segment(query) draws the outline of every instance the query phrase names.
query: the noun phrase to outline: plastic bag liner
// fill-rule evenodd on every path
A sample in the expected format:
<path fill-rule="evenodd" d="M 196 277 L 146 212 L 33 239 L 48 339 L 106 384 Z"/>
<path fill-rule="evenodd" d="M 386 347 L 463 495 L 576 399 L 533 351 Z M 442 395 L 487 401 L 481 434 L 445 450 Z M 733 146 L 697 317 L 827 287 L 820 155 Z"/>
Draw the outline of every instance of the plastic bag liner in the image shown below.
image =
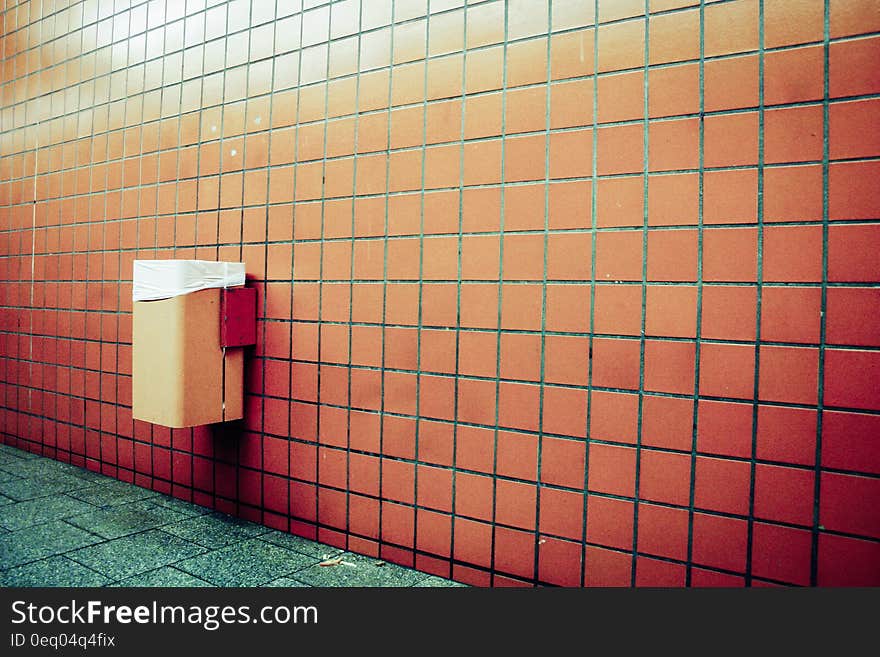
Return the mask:
<path fill-rule="evenodd" d="M 165 299 L 209 288 L 223 288 L 245 285 L 245 268 L 244 263 L 191 260 L 135 260 L 133 264 L 133 301 L 144 301 Z"/>

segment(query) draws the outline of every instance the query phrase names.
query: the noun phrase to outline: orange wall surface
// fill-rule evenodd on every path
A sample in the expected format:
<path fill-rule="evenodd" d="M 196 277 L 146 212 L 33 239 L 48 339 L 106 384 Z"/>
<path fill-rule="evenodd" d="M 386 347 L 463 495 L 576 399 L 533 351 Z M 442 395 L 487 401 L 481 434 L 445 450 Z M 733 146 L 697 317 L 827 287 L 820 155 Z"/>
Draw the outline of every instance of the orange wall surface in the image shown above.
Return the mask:
<path fill-rule="evenodd" d="M 4 442 L 327 543 L 477 585 L 649 586 L 880 585 L 880 1 L 686 0 L 336 1 L 4 1 L 0 5 L 0 428 Z M 243 261 L 259 295 L 258 344 L 248 358 L 243 422 L 174 431 L 131 419 L 132 260 L 157 258 Z"/>

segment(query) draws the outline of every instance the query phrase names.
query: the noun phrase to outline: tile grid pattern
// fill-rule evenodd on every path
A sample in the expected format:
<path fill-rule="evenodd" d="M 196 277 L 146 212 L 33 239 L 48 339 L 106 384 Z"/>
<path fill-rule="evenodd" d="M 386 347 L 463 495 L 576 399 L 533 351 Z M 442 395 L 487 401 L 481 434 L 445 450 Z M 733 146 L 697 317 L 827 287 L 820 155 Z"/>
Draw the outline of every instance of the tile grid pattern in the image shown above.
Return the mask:
<path fill-rule="evenodd" d="M 354 73 L 300 86 L 294 126 L 321 131 L 320 148 L 280 123 L 283 88 L 238 101 L 232 92 L 213 104 L 202 86 L 197 107 L 175 101 L 183 119 L 219 111 L 221 127 L 261 100 L 270 105 L 270 130 L 243 128 L 195 143 L 197 178 L 176 171 L 172 182 L 178 213 L 166 235 L 176 205 L 139 208 L 146 217 L 134 222 L 123 197 L 161 194 L 143 176 L 165 154 L 177 158 L 193 143 L 170 111 L 180 143 L 149 158 L 146 141 L 169 118 L 147 113 L 137 92 L 124 101 L 125 119 L 105 134 L 96 121 L 84 141 L 53 135 L 70 121 L 52 123 L 50 147 L 22 148 L 26 143 L 20 85 L 4 85 L 4 155 L 10 185 L 29 183 L 60 220 L 25 223 L 25 211 L 44 212 L 41 203 L 11 202 L 3 253 L 10 273 L 35 264 L 33 277 L 3 276 L 36 296 L 27 304 L 13 291 L 3 304 L 33 326 L 5 331 L 6 433 L 33 449 L 43 443 L 61 459 L 88 460 L 91 466 L 275 526 L 300 532 L 477 583 L 810 583 L 845 581 L 835 555 L 850 554 L 866 577 L 876 577 L 877 521 L 857 511 L 877 495 L 877 467 L 868 442 L 880 405 L 869 388 L 877 357 L 876 321 L 859 308 L 876 296 L 876 276 L 858 243 L 876 244 L 876 196 L 863 188 L 877 162 L 875 145 L 848 143 L 847 130 L 876 115 L 877 84 L 832 93 L 835 45 L 843 68 L 879 39 L 873 26 L 846 30 L 847 7 L 829 2 L 817 36 L 768 41 L 767 18 L 786 3 L 737 1 L 685 3 L 594 4 L 593 16 L 555 30 L 575 4 L 545 4 L 551 36 L 511 20 L 530 3 L 443 3 L 422 18 L 395 3 L 386 29 L 358 19 L 360 42 L 387 32 L 389 60 L 404 30 L 425 28 L 425 52 L 364 74 L 361 47 Z M 249 381 L 249 419 L 237 451 L 203 431 L 171 432 L 130 422 L 126 334 L 131 332 L 126 276 L 132 258 L 168 254 L 241 259 L 264 285 L 264 338 Z M 809 124 L 819 99 L 769 76 L 770 61 L 804 55 L 822 49 L 821 149 L 798 132 L 780 134 L 780 121 Z M 378 115 L 386 122 L 380 181 L 369 175 L 374 157 L 329 150 L 336 134 L 373 135 L 360 122 Z M 591 86 L 592 116 L 555 122 L 553 96 L 569 85 Z M 677 20 L 683 41 L 698 15 L 699 53 L 664 62 L 663 26 Z M 452 99 L 461 101 L 461 133 L 429 143 L 430 111 Z M 582 190 L 588 182 L 589 222 L 572 225 L 553 209 L 564 190 Z M 76 352 L 65 362 L 71 383 L 39 383 L 54 361 L 34 358 L 53 341 Z M 697 106 L 651 112 L 654 89 L 672 89 L 679 103 L 693 102 L 686 87 L 694 65 L 698 68 Z M 460 21 L 464 49 L 432 53 L 431 25 Z M 269 160 L 227 171 L 228 141 L 247 159 L 252 137 L 269 140 Z M 574 63 L 552 54 L 577 38 L 591 44 L 596 69 L 563 70 Z M 442 63 L 461 58 L 461 85 L 434 98 L 430 86 Z M 104 134 L 109 166 L 82 167 L 72 152 Z M 432 201 L 456 193 L 460 210 L 455 230 L 438 229 Z M 468 75 L 491 55 L 501 57 L 500 86 L 474 87 Z M 719 45 L 719 23 L 756 26 L 754 45 Z M 478 104 L 498 100 L 497 133 L 468 132 Z M 70 305 L 49 327 L 37 303 L 66 284 Z M 427 175 L 444 146 L 459 151 L 455 182 Z M 656 426 L 691 402 L 687 442 Z M 366 81 L 387 73 L 388 107 L 364 105 Z M 792 448 L 783 435 L 790 422 L 814 426 L 815 455 L 807 442 Z M 481 43 L 477 11 L 502 20 L 501 42 Z M 332 26 L 339 3 L 307 3 L 296 30 L 320 14 Z M 419 66 L 426 94 L 411 98 L 394 80 Z M 543 49 L 545 79 L 523 76 L 521 55 Z M 814 301 L 818 293 L 819 330 L 785 316 Z M 67 210 L 99 201 L 98 221 L 67 223 Z M 658 527 L 681 527 L 681 512 L 687 516 L 685 545 L 660 542 Z M 354 80 L 354 111 L 330 110 L 335 93 Z M 115 165 L 126 183 L 116 195 L 93 185 Z M 381 201 L 382 230 L 364 229 L 361 211 Z M 474 175 L 473 162 L 489 149 L 499 177 Z M 440 432 L 451 433 L 452 456 L 426 455 Z M 755 98 L 729 100 L 721 92 L 744 89 L 755 64 Z M 521 115 L 523 98 L 544 95 L 540 119 Z M 572 166 L 565 155 L 583 146 L 591 151 L 591 167 Z M 111 158 L 113 138 L 126 156 L 129 134 L 137 134 L 136 158 Z M 810 215 L 814 184 L 816 167 L 821 171 L 821 216 Z M 691 139 L 697 122 L 697 161 L 674 150 Z M 826 414 L 834 421 L 833 454 L 821 443 Z M 511 514 L 522 494 L 535 508 L 534 519 Z M 399 182 L 413 156 L 421 163 L 417 183 Z M 333 186 L 350 160 L 352 196 Z M 232 90 L 234 50 L 227 49 L 221 74 Z M 396 136 L 420 109 L 420 136 Z M 298 80 L 309 80 L 308 56 L 318 45 L 300 51 Z M 435 364 L 453 332 L 454 366 Z M 530 445 L 533 471 L 508 463 Z M 839 445 L 855 431 L 857 458 L 842 456 Z M 582 250 L 591 253 L 590 269 L 564 266 Z M 527 170 L 534 143 L 545 154 L 540 171 Z M 631 216 L 608 204 L 642 196 Z M 414 196 L 419 227 L 400 227 Z M 675 181 L 674 208 L 663 207 L 662 185 Z M 560 298 L 590 307 L 558 317 Z M 514 357 L 526 346 L 533 350 L 536 373 Z M 444 239 L 452 239 L 458 255 L 437 263 Z M 688 185 L 697 177 L 696 212 L 688 217 Z M 438 312 L 451 285 L 456 316 Z M 264 176 L 265 196 L 249 198 L 250 183 Z M 368 258 L 371 245 L 382 250 L 380 277 Z M 292 144 L 295 167 L 271 154 Z M 45 149 L 61 166 L 35 170 Z M 195 205 L 180 205 L 185 184 L 196 190 Z M 208 23 L 215 7 L 179 20 Z M 245 237 L 257 218 L 264 225 L 264 239 Z M 749 329 L 735 322 L 752 307 L 757 321 Z M 339 208 L 347 209 L 351 235 L 339 231 Z M 281 234 L 284 213 L 297 215 L 289 236 Z M 369 482 L 355 481 L 355 463 L 371 470 Z M 224 195 L 225 179 L 242 191 L 239 201 Z M 752 199 L 753 211 L 724 205 L 739 198 Z M 50 276 L 54 257 L 74 274 Z M 608 158 L 631 150 L 636 167 Z M 289 193 L 271 179 L 290 170 Z M 625 108 L 631 86 L 642 115 Z M 801 141 L 807 154 L 787 152 L 782 144 Z M 318 193 L 303 190 L 320 166 Z M 61 192 L 43 194 L 56 170 Z M 160 107 L 177 93 L 168 85 L 159 92 Z M 328 53 L 341 52 L 348 36 L 339 36 Z M 487 273 L 477 266 L 495 257 L 498 268 Z M 472 197 L 486 197 L 477 222 Z M 135 185 L 126 184 L 130 163 L 137 165 Z M 325 78 L 333 74 L 332 53 L 323 63 Z M 89 172 L 87 194 L 79 184 L 79 171 Z M 565 363 L 590 353 L 580 369 Z M 363 303 L 379 286 L 381 301 Z M 321 96 L 320 111 L 303 101 Z M 268 61 L 274 79 L 281 59 Z M 65 315 L 78 324 L 64 333 Z M 693 383 L 681 386 L 692 363 Z M 813 499 L 808 513 L 796 499 Z M 662 371 L 678 367 L 674 382 Z M 134 243 L 121 236 L 134 227 Z"/>

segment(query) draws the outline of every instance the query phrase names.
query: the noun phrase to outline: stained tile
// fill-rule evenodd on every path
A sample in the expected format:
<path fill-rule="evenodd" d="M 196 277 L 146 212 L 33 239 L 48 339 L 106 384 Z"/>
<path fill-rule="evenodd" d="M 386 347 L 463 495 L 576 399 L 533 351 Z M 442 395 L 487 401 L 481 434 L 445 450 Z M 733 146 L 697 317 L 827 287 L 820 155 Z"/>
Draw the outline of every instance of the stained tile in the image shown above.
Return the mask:
<path fill-rule="evenodd" d="M 68 555 L 72 559 L 115 580 L 143 573 L 203 553 L 205 549 L 159 530 L 151 530 L 76 550 Z"/>
<path fill-rule="evenodd" d="M 176 566 L 183 570 L 218 586 L 260 586 L 279 577 L 300 570 L 318 562 L 317 557 L 311 557 L 255 539 L 246 541 L 183 561 Z"/>
<path fill-rule="evenodd" d="M 68 522 L 105 538 L 112 539 L 183 520 L 186 516 L 168 508 L 154 504 L 149 501 L 143 500 L 124 505 L 98 509 L 69 518 Z"/>
<path fill-rule="evenodd" d="M 216 549 L 272 531 L 266 527 L 221 513 L 206 514 L 171 524 L 162 529 L 167 532 L 211 549 Z"/>
<path fill-rule="evenodd" d="M 56 556 L 13 568 L 4 572 L 0 573 L 0 585 L 10 587 L 89 587 L 102 586 L 109 581 L 106 577 L 63 556 Z"/>

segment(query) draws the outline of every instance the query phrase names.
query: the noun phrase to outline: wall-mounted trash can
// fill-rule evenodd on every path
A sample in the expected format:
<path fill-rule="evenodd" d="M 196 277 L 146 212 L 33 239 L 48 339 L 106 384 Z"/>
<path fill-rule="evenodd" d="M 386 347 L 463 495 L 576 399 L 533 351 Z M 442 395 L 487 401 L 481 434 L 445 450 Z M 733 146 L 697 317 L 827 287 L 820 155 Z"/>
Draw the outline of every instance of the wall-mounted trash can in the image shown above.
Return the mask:
<path fill-rule="evenodd" d="M 191 260 L 135 260 L 133 271 L 132 384 L 132 414 L 134 418 L 169 427 L 180 428 L 235 420 L 243 418 L 244 347 L 255 343 L 256 291 L 245 286 L 244 264 Z"/>

